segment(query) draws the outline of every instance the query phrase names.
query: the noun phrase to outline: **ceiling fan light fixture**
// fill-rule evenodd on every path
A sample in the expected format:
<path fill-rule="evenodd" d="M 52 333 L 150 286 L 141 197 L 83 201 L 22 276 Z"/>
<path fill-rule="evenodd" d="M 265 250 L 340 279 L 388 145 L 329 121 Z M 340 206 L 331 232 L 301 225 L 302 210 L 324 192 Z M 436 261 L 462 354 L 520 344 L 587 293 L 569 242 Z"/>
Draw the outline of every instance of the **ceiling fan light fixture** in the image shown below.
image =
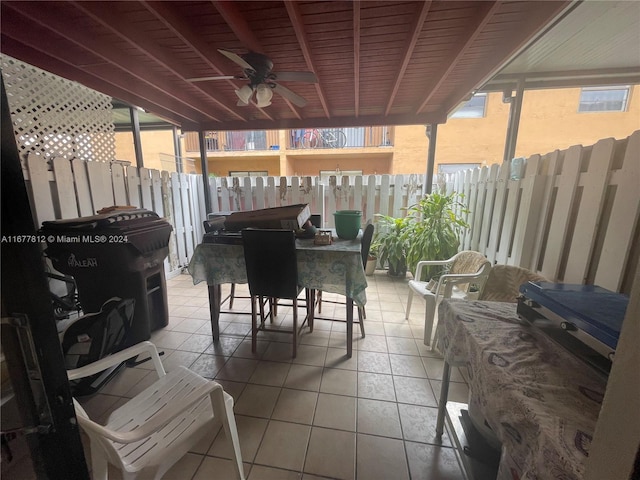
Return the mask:
<path fill-rule="evenodd" d="M 256 95 L 257 105 L 260 109 L 271 105 L 271 100 L 273 96 L 273 91 L 268 85 L 264 84 L 258 84 L 256 91 Z"/>
<path fill-rule="evenodd" d="M 239 89 L 235 90 L 235 92 L 238 97 L 244 104 L 248 104 L 250 100 L 251 96 L 253 92 L 252 88 L 248 85 L 245 85 Z"/>

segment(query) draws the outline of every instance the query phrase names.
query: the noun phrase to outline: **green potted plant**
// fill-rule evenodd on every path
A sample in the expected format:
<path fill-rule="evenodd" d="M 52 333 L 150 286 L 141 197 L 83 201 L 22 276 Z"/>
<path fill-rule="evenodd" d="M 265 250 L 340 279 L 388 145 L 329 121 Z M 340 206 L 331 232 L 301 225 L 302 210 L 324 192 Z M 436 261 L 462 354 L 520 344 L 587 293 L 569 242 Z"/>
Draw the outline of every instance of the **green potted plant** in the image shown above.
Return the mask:
<path fill-rule="evenodd" d="M 378 250 L 381 266 L 388 264 L 389 269 L 388 274 L 391 276 L 397 276 L 401 277 L 405 276 L 407 269 L 407 254 L 409 246 L 409 228 L 412 220 L 408 217 L 396 217 L 380 214 L 375 214 L 378 219 L 378 231 L 375 241 Z"/>
<path fill-rule="evenodd" d="M 460 237 L 468 225 L 461 216 L 469 212 L 461 201 L 462 196 L 454 192 L 448 195 L 435 192 L 425 196 L 416 204 L 409 208 L 409 215 L 413 220 L 409 226 L 408 236 L 410 240 L 406 251 L 407 265 L 411 272 L 415 272 L 418 261 L 423 260 L 445 260 L 452 257 L 458 252 L 460 244 Z M 432 268 L 431 270 L 425 269 L 426 278 L 416 280 L 427 280 L 442 273 Z"/>

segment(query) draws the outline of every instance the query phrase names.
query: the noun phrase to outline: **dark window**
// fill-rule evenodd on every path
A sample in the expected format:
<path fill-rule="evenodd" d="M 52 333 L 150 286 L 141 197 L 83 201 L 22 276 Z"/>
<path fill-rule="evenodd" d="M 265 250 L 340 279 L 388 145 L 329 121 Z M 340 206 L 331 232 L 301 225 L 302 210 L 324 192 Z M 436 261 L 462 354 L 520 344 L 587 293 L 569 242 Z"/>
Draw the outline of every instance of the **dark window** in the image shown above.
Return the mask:
<path fill-rule="evenodd" d="M 268 176 L 268 171 L 229 171 L 229 176 L 232 177 L 239 177 L 258 176 Z"/>

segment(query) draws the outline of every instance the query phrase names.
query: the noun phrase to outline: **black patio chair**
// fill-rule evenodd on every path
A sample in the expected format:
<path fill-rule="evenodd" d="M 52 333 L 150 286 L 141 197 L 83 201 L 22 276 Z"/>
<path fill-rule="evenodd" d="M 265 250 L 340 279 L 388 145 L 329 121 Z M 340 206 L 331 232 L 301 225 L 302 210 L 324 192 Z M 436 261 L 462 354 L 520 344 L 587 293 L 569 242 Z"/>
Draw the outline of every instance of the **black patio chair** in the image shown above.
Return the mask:
<path fill-rule="evenodd" d="M 244 312 L 234 312 L 233 310 L 234 300 L 238 298 L 243 299 L 247 299 L 251 297 L 236 295 L 236 284 L 231 282 L 229 293 L 223 299 L 222 297 L 220 304 L 222 308 L 226 302 L 228 305 L 228 311 L 221 311 L 221 313 L 246 313 Z M 322 216 L 319 214 L 312 214 L 309 219 L 312 225 L 317 228 L 321 228 L 322 224 Z M 204 220 L 204 226 L 206 233 L 213 231 L 213 229 L 211 221 Z"/>
<path fill-rule="evenodd" d="M 297 338 L 309 316 L 311 306 L 310 291 L 298 285 L 298 275 L 295 236 L 294 232 L 290 230 L 256 229 L 244 229 L 242 233 L 244 252 L 249 288 L 251 296 L 252 326 L 252 353 L 256 351 L 258 331 L 276 332 L 292 334 L 293 351 L 292 355 L 295 359 L 297 352 Z M 276 312 L 275 307 L 276 301 L 281 305 L 293 306 L 293 325 L 291 330 L 272 328 L 267 328 L 265 321 L 269 318 L 272 324 Z M 298 327 L 298 296 L 305 289 L 305 300 L 306 316 L 300 327 Z M 265 299 L 270 308 L 265 314 Z M 260 324 L 258 324 L 258 308 L 260 317 Z M 282 303 L 283 299 L 292 303 Z"/>

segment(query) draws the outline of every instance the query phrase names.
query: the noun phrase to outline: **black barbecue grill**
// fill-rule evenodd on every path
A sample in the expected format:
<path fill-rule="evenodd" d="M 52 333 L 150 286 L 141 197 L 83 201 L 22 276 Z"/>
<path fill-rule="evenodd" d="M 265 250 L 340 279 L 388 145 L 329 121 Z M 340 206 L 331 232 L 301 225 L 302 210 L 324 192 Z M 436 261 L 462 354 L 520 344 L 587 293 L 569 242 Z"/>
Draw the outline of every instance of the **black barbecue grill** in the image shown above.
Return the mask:
<path fill-rule="evenodd" d="M 172 228 L 170 224 L 155 213 L 144 209 L 119 210 L 99 215 L 73 219 L 43 222 L 40 232 L 46 239 L 47 244 L 46 255 L 50 258 L 55 269 L 65 274 L 73 276 L 76 281 L 80 303 L 85 313 L 98 312 L 106 300 L 115 297 L 136 299 L 135 309 L 129 344 L 149 339 L 151 331 L 168 325 L 168 314 L 164 260 L 167 256 L 169 239 Z"/>

